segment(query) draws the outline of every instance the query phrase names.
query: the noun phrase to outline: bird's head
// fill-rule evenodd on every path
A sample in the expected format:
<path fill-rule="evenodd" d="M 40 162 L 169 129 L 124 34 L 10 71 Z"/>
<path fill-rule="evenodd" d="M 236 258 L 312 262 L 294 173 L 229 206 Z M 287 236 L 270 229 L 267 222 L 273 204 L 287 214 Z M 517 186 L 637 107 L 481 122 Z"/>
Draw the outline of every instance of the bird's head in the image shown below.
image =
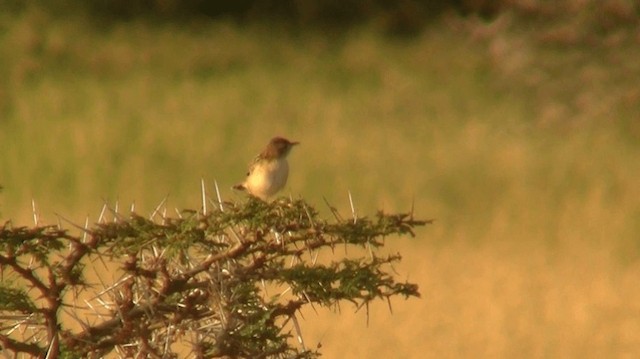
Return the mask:
<path fill-rule="evenodd" d="M 282 157 L 288 155 L 292 147 L 300 143 L 296 141 L 289 141 L 288 139 L 281 137 L 275 137 L 270 140 L 265 151 L 265 155 L 267 155 L 267 157 L 276 158 Z"/>

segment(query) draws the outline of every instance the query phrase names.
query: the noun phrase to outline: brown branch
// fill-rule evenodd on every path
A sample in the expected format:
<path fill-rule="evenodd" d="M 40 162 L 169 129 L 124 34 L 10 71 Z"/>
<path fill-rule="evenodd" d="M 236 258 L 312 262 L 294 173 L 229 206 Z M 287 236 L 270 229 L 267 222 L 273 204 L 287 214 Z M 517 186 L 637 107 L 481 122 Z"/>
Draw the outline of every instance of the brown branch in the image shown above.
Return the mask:
<path fill-rule="evenodd" d="M 246 251 L 250 247 L 250 243 L 243 242 L 237 244 L 229 250 L 223 253 L 218 254 L 210 257 L 205 260 L 191 270 L 181 274 L 176 280 L 185 281 L 194 276 L 200 273 L 209 269 L 213 263 L 223 260 L 236 258 Z"/>
<path fill-rule="evenodd" d="M 2 348 L 11 351 L 15 353 L 27 353 L 34 357 L 38 357 L 44 354 L 45 350 L 36 344 L 32 343 L 27 343 L 19 341 L 12 339 L 5 335 L 0 334 L 0 343 L 2 343 Z"/>
<path fill-rule="evenodd" d="M 83 342 L 93 351 L 103 349 L 107 349 L 115 345 L 122 344 L 122 341 L 115 340 L 114 336 L 117 330 L 122 329 L 125 320 L 130 322 L 142 318 L 147 313 L 151 311 L 170 311 L 176 307 L 164 304 L 158 305 L 146 304 L 135 307 L 120 316 L 103 322 L 97 325 L 86 329 L 82 332 L 78 334 L 66 334 L 64 339 L 67 345 L 71 348 L 81 346 Z M 127 341 L 132 338 L 126 337 Z"/>
<path fill-rule="evenodd" d="M 29 282 L 40 291 L 43 296 L 46 296 L 50 289 L 38 278 L 34 274 L 33 270 L 27 269 L 23 267 L 18 264 L 15 257 L 7 257 L 0 255 L 0 265 L 9 265 L 12 269 Z"/>

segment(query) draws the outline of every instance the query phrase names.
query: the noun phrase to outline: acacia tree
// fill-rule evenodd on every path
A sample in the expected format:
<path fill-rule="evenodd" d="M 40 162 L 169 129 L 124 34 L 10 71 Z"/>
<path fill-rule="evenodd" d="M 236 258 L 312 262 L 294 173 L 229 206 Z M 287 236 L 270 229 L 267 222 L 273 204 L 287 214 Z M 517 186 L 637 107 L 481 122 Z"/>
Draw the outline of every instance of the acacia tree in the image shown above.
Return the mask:
<path fill-rule="evenodd" d="M 131 213 L 125 217 L 114 212 L 113 219 L 82 228 L 77 236 L 57 226 L 15 227 L 9 221 L 0 228 L 0 344 L 3 350 L 34 357 L 67 358 L 114 356 L 119 357 L 175 358 L 180 353 L 199 358 L 314 358 L 320 355 L 317 349 L 307 348 L 302 340 L 296 314 L 307 305 L 333 308 L 345 300 L 360 308 L 377 299 L 389 299 L 394 296 L 419 297 L 417 285 L 398 281 L 390 274 L 390 265 L 400 260 L 400 255 L 377 256 L 387 236 L 414 235 L 413 228 L 428 222 L 414 219 L 412 214 L 387 214 L 379 212 L 372 218 L 343 218 L 331 207 L 334 217 L 331 221 L 321 219 L 316 210 L 303 200 L 280 200 L 270 203 L 251 198 L 243 203 L 220 203 L 214 211 L 183 211 L 174 218 L 154 214 L 150 219 Z M 349 250 L 352 246 L 365 250 Z"/>

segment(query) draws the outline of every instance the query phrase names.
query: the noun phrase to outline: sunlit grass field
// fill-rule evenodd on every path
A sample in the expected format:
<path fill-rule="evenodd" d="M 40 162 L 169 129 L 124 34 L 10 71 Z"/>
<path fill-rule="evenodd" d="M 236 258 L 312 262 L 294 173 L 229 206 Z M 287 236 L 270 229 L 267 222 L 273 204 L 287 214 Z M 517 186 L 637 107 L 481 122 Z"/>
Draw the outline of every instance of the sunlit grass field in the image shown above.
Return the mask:
<path fill-rule="evenodd" d="M 337 34 L 312 31 L 290 32 L 273 25 L 240 26 L 229 21 L 196 21 L 181 24 L 138 20 L 119 23 L 105 23 L 74 15 L 61 19 L 35 8 L 16 15 L 0 15 L 0 186 L 0 219 L 26 225 L 33 224 L 32 198 L 41 222 L 56 224 L 60 215 L 77 222 L 95 221 L 104 203 L 149 213 L 167 196 L 170 207 L 199 208 L 200 178 L 204 178 L 211 195 L 216 180 L 226 200 L 243 200 L 229 188 L 243 177 L 248 161 L 276 134 L 302 142 L 290 156 L 292 171 L 285 195 L 301 197 L 325 211 L 324 198 L 349 216 L 349 190 L 359 215 L 372 215 L 376 210 L 415 211 L 417 217 L 436 219 L 434 224 L 420 231 L 416 239 L 389 240 L 389 250 L 405 256 L 397 275 L 420 284 L 421 300 L 393 300 L 393 314 L 384 302 L 370 308 L 369 317 L 345 304 L 339 313 L 305 311 L 303 326 L 307 347 L 321 342 L 327 358 L 584 357 L 635 357 L 640 355 L 640 89 L 640 47 L 634 38 L 617 33 L 595 45 L 544 43 L 541 29 L 521 29 L 515 24 L 485 24 L 469 20 L 450 19 L 434 25 L 415 38 L 394 38 L 364 27 Z"/>

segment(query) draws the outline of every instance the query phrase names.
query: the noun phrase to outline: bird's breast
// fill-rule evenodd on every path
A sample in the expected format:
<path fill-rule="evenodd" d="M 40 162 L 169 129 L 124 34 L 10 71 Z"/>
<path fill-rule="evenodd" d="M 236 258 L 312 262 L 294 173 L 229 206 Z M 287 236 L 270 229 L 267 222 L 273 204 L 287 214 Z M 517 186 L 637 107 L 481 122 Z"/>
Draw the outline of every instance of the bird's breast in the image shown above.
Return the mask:
<path fill-rule="evenodd" d="M 280 190 L 286 185 L 289 169 L 286 159 L 278 159 L 280 160 L 268 161 L 256 164 L 252 171 L 246 180 L 245 187 L 254 195 L 263 199 L 272 196 Z"/>

